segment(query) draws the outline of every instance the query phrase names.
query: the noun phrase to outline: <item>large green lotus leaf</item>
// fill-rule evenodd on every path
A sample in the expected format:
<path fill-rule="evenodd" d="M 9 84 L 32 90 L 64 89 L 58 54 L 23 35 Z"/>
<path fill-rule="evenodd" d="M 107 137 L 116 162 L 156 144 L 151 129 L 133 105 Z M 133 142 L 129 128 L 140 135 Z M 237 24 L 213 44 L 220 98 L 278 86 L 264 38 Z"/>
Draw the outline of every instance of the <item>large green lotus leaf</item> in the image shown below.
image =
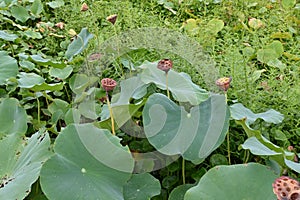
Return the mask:
<path fill-rule="evenodd" d="M 17 76 L 19 77 L 18 82 L 19 87 L 22 88 L 31 88 L 37 85 L 39 85 L 45 82 L 44 78 L 38 75 L 39 74 L 32 73 L 28 73 L 22 72 Z"/>
<path fill-rule="evenodd" d="M 276 199 L 276 197 L 272 190 L 272 183 L 277 177 L 274 172 L 270 170 L 265 166 L 260 164 L 254 163 L 247 164 L 243 164 L 227 166 L 217 166 L 209 170 L 200 180 L 197 186 L 193 187 L 187 191 L 185 195 L 184 200 L 217 200 L 221 199 L 228 200 L 256 200 L 261 199 L 268 200 L 272 200 Z"/>
<path fill-rule="evenodd" d="M 0 85 L 2 85 L 6 83 L 6 80 L 12 77 L 16 77 L 16 76 L 18 72 L 18 68 L 17 61 L 13 58 L 8 55 L 7 52 L 3 51 L 0 51 Z"/>
<path fill-rule="evenodd" d="M 85 124 L 79 125 L 71 124 L 62 131 L 56 139 L 54 149 L 55 155 L 46 162 L 43 166 L 40 177 L 42 190 L 49 199 L 90 199 L 113 200 L 119 200 L 123 199 L 123 185 L 130 179 L 134 166 L 134 161 L 128 148 L 121 145 L 118 137 L 114 136 L 107 130 L 97 128 L 91 124 Z"/>
<path fill-rule="evenodd" d="M 171 92 L 176 100 L 180 102 L 188 102 L 193 105 L 197 105 L 203 101 L 204 101 L 209 97 L 208 92 L 202 89 L 197 85 L 193 83 L 188 75 L 183 73 L 179 73 L 175 71 L 171 70 L 168 73 L 168 87 Z M 166 76 L 165 72 L 157 68 L 157 62 L 152 63 L 148 63 L 140 67 L 145 69 L 143 71 L 141 74 L 141 80 L 146 84 L 151 83 L 155 83 L 157 87 L 161 89 L 166 90 Z"/>
<path fill-rule="evenodd" d="M 147 173 L 143 173 L 145 174 L 133 174 L 131 178 L 124 186 L 124 199 L 127 200 L 148 200 L 152 197 L 160 194 L 161 187 L 160 184 L 159 180 L 158 180 L 151 175 Z"/>
<path fill-rule="evenodd" d="M 4 135 L 8 135 L 12 134 L 21 135 L 25 134 L 27 129 L 27 117 L 25 109 L 19 106 L 19 103 L 17 99 L 9 98 L 3 100 L 0 105 L 0 138 Z"/>
<path fill-rule="evenodd" d="M 240 120 L 244 118 L 246 118 L 246 124 L 249 125 L 253 123 L 259 118 L 264 120 L 265 122 L 272 123 L 276 124 L 281 123 L 284 118 L 284 117 L 282 114 L 275 110 L 271 109 L 265 112 L 259 113 L 254 113 L 249 109 L 245 107 L 240 103 L 237 103 L 230 106 L 231 117 L 236 120 Z"/>
<path fill-rule="evenodd" d="M 77 55 L 83 51 L 87 46 L 88 45 L 88 41 L 92 38 L 93 38 L 93 34 L 89 33 L 87 29 L 88 28 L 83 28 L 81 31 L 75 38 L 72 42 L 73 43 L 70 43 L 66 52 L 66 56 L 70 62 L 73 58 L 73 56 Z"/>
<path fill-rule="evenodd" d="M 47 133 L 43 133 L 37 132 L 28 139 L 24 140 L 21 136 L 15 135 L 8 135 L 0 140 L 0 150 L 1 148 L 0 161 L 1 165 L 0 166 L 0 199 L 23 199 L 30 193 L 31 185 L 38 179 L 42 165 L 52 154 L 49 150 L 50 144 L 50 139 Z"/>
<path fill-rule="evenodd" d="M 164 154 L 169 155 L 181 154 L 184 158 L 193 162 L 198 163 L 202 161 L 224 141 L 229 125 L 229 110 L 227 106 L 223 95 L 212 94 L 209 99 L 197 106 L 191 108 L 189 113 L 181 106 L 179 106 L 162 94 L 153 94 L 148 99 L 143 111 L 143 121 L 145 133 L 150 143 L 159 151 Z"/>

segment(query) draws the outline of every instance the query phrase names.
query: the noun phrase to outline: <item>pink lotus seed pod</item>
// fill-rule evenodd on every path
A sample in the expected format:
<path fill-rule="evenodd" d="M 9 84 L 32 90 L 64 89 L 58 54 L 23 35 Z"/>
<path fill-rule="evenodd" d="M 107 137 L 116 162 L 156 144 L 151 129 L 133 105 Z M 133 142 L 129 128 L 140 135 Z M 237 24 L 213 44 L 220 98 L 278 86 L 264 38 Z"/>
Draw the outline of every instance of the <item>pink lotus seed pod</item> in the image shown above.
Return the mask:
<path fill-rule="evenodd" d="M 83 12 L 87 11 L 89 8 L 87 4 L 85 3 L 83 3 L 81 7 L 81 10 L 79 11 Z"/>
<path fill-rule="evenodd" d="M 229 88 L 230 86 L 230 82 L 231 84 L 232 78 L 230 77 L 222 77 L 224 78 L 220 78 L 216 81 L 216 85 L 222 90 L 226 92 Z"/>
<path fill-rule="evenodd" d="M 165 72 L 165 73 L 169 73 L 168 72 L 173 66 L 173 64 L 171 60 L 169 59 L 164 59 L 160 60 L 157 66 L 157 68 Z"/>
<path fill-rule="evenodd" d="M 109 78 L 105 78 L 101 80 L 101 84 L 105 91 L 112 91 L 115 87 L 117 84 L 118 83 L 114 80 Z"/>
<path fill-rule="evenodd" d="M 117 15 L 115 14 L 109 16 L 105 19 L 108 21 L 113 25 L 115 24 L 117 19 Z"/>
<path fill-rule="evenodd" d="M 300 198 L 300 185 L 298 181 L 286 176 L 282 176 L 278 178 L 277 178 L 272 185 L 274 194 L 276 195 L 278 200 L 299 200 Z"/>

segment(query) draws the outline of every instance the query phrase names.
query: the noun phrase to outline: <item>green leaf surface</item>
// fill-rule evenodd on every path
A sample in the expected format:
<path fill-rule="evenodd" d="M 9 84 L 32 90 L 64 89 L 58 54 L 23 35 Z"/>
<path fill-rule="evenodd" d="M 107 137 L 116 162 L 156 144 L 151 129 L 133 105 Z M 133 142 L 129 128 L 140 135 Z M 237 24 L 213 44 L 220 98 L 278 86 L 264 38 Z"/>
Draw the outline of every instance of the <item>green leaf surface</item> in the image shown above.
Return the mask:
<path fill-rule="evenodd" d="M 210 33 L 214 35 L 215 35 L 220 31 L 222 30 L 224 26 L 224 22 L 221 20 L 217 19 L 213 19 L 211 20 L 210 20 L 206 26 L 206 30 Z"/>
<path fill-rule="evenodd" d="M 283 64 L 280 65 L 281 61 L 278 60 L 279 57 L 281 57 L 284 51 L 282 43 L 278 41 L 273 41 L 273 42 L 263 48 L 264 49 L 259 49 L 257 52 L 257 59 L 261 62 L 269 65 L 270 66 L 279 67 L 277 68 L 282 68 L 282 66 Z"/>
<path fill-rule="evenodd" d="M 124 186 L 124 199 L 127 200 L 148 200 L 152 197 L 157 195 L 160 194 L 161 187 L 160 184 L 159 180 L 155 178 L 151 175 L 147 173 L 143 173 L 145 174 L 133 174 L 131 178 Z"/>
<path fill-rule="evenodd" d="M 31 71 L 31 70 L 35 69 L 35 64 L 27 60 L 21 60 L 19 63 L 19 64 L 21 67 Z"/>
<path fill-rule="evenodd" d="M 40 76 L 34 73 L 30 73 L 20 72 L 21 73 L 17 76 L 19 77 L 18 82 L 18 86 L 21 88 L 31 88 L 37 85 L 39 85 L 45 82 L 44 78 L 43 78 Z"/>
<path fill-rule="evenodd" d="M 70 78 L 69 82 L 69 86 L 72 91 L 76 94 L 82 94 L 87 88 L 90 85 L 95 81 L 93 80 L 85 74 L 75 74 Z"/>
<path fill-rule="evenodd" d="M 229 110 L 225 102 L 225 97 L 222 95 L 212 94 L 209 99 L 197 106 L 191 108 L 189 114 L 183 107 L 179 106 L 170 100 L 165 96 L 160 94 L 153 94 L 148 99 L 143 111 L 143 121 L 145 133 L 150 143 L 160 152 L 167 155 L 181 154 L 184 158 L 193 162 L 198 163 L 202 161 L 223 142 L 229 126 Z"/>
<path fill-rule="evenodd" d="M 60 68 L 65 68 L 66 66 L 67 65 L 63 62 L 59 62 L 51 61 L 51 59 L 46 59 L 44 58 L 40 55 L 31 55 L 29 59 L 35 63 L 43 66 L 47 66 L 49 65 L 53 67 Z"/>
<path fill-rule="evenodd" d="M 209 96 L 206 90 L 202 89 L 197 85 L 193 83 L 188 75 L 184 73 L 180 73 L 176 72 L 171 69 L 168 73 L 168 87 L 173 96 L 177 101 L 182 102 L 188 102 L 193 105 L 197 105 L 203 101 L 207 100 L 208 96 Z M 161 89 L 166 90 L 166 76 L 165 72 L 157 68 L 157 62 L 152 63 L 147 63 L 140 67 L 144 69 L 141 75 L 141 80 L 146 84 L 155 83 L 157 87 Z"/>
<path fill-rule="evenodd" d="M 283 153 L 281 152 L 275 151 L 269 148 L 263 144 L 255 137 L 249 137 L 242 145 L 243 149 L 248 149 L 250 150 L 252 154 L 257 155 L 262 155 L 260 156 L 266 155 L 270 156 L 275 155 L 279 155 Z M 270 145 L 274 146 L 274 149 L 279 149 L 279 147 L 273 144 L 269 141 L 264 138 L 263 138 L 265 142 L 269 143 Z"/>
<path fill-rule="evenodd" d="M 29 193 L 31 189 L 31 185 L 38 179 L 42 165 L 51 155 L 51 152 L 49 151 L 50 143 L 50 139 L 47 133 L 41 133 L 37 132 L 31 136 L 31 138 L 27 140 L 23 140 L 21 136 L 15 135 L 9 135 L 5 137 L 0 140 L 0 147 L 1 151 L 0 158 L 0 177 L 1 177 L 0 181 L 1 185 L 0 190 L 0 199 L 24 199 Z"/>
<path fill-rule="evenodd" d="M 134 104 L 124 105 L 113 106 L 112 109 L 115 121 L 118 126 L 119 127 L 123 126 L 127 121 L 131 119 L 134 115 L 145 103 L 145 101 L 143 101 L 138 104 Z"/>
<path fill-rule="evenodd" d="M 54 151 L 56 155 L 46 161 L 42 168 L 40 177 L 42 189 L 46 196 L 50 199 L 93 199 L 114 200 L 123 200 L 123 186 L 130 178 L 134 165 L 134 161 L 128 148 L 121 145 L 119 138 L 114 136 L 108 131 L 103 129 L 99 129 L 90 124 L 79 125 L 71 124 L 64 129 L 58 136 L 55 141 Z"/>
<path fill-rule="evenodd" d="M 3 99 L 1 103 L 0 104 L 0 138 L 4 135 L 22 135 L 26 133 L 27 127 L 27 116 L 26 112 L 24 108 L 20 107 L 18 100 L 13 98 L 6 98 L 8 99 Z"/>
<path fill-rule="evenodd" d="M 93 39 L 93 34 L 89 33 L 87 29 L 88 28 L 83 28 L 80 33 L 76 36 L 72 42 L 73 43 L 70 43 L 66 52 L 66 58 L 70 61 L 72 60 L 74 56 L 79 54 L 87 47 L 88 43 L 88 42 L 92 37 Z"/>
<path fill-rule="evenodd" d="M 147 88 L 144 87 L 145 85 L 139 76 L 135 76 L 121 81 L 120 83 L 121 91 L 119 96 L 118 99 L 113 102 L 112 101 L 112 106 L 124 105 L 128 105 L 130 103 L 130 99 L 134 96 L 135 93 L 139 92 L 142 95 L 138 95 L 135 97 L 140 98 L 146 94 L 143 92 L 147 92 Z M 144 89 L 143 91 L 139 91 L 140 88 Z"/>
<path fill-rule="evenodd" d="M 72 66 L 66 66 L 66 67 L 61 69 L 52 67 L 51 69 L 50 67 L 49 74 L 50 76 L 61 79 L 65 79 L 69 77 L 73 70 Z"/>
<path fill-rule="evenodd" d="M 272 123 L 276 124 L 281 123 L 284 118 L 284 117 L 282 114 L 275 110 L 271 109 L 265 112 L 255 114 L 249 109 L 245 107 L 240 103 L 237 103 L 230 106 L 231 117 L 236 120 L 240 120 L 244 118 L 246 118 L 246 124 L 249 125 L 253 123 L 259 118 L 264 120 L 265 122 Z"/>
<path fill-rule="evenodd" d="M 80 114 L 87 118 L 96 120 L 100 115 L 101 109 L 101 105 L 96 103 L 94 100 L 86 100 L 88 101 L 84 101 L 79 104 L 78 109 L 80 112 Z"/>
<path fill-rule="evenodd" d="M 194 184 L 185 184 L 183 185 L 178 186 L 174 189 L 173 189 L 169 196 L 168 200 L 184 200 L 184 196 L 187 190 L 194 186 Z"/>
<path fill-rule="evenodd" d="M 286 64 L 282 63 L 279 59 L 272 59 L 274 60 L 269 60 L 267 63 L 267 65 L 273 67 L 277 68 L 281 70 L 284 70 L 286 68 Z"/>
<path fill-rule="evenodd" d="M 274 172 L 270 170 L 265 166 L 260 164 L 254 163 L 249 163 L 247 164 L 243 164 L 227 166 L 217 166 L 211 169 L 202 177 L 197 185 L 188 190 L 185 196 L 184 200 L 215 200 L 219 199 L 242 200 L 256 200 L 261 199 L 268 200 L 272 200 L 277 199 L 272 189 L 272 184 L 277 177 Z"/>
<path fill-rule="evenodd" d="M 30 9 L 32 13 L 33 14 L 37 17 L 40 15 L 43 10 L 43 5 L 41 1 L 42 0 L 34 0 L 33 4 L 32 4 Z"/>
<path fill-rule="evenodd" d="M 296 3 L 296 0 L 282 0 L 281 3 L 284 9 L 285 8 L 286 9 L 290 9 L 294 7 Z"/>
<path fill-rule="evenodd" d="M 17 20 L 23 23 L 27 21 L 30 17 L 30 16 L 26 8 L 22 6 L 18 5 L 13 5 L 15 6 L 10 7 L 10 10 L 13 17 Z"/>
<path fill-rule="evenodd" d="M 7 54 L 8 53 L 4 51 L 0 51 L 0 85 L 2 85 L 6 83 L 7 79 L 11 78 L 12 77 L 16 77 L 16 76 L 18 72 L 18 68 L 17 61 L 13 58 Z"/>
<path fill-rule="evenodd" d="M 45 83 L 39 84 L 41 85 L 36 85 L 30 89 L 36 92 L 39 91 L 59 91 L 63 89 L 64 84 L 63 82 L 51 84 L 48 84 L 44 82 Z"/>
<path fill-rule="evenodd" d="M 45 4 L 50 5 L 48 6 L 52 8 L 53 9 L 54 9 L 64 6 L 65 4 L 64 0 L 54 0 L 56 1 L 52 1 Z"/>
<path fill-rule="evenodd" d="M 65 115 L 64 119 L 67 125 L 69 125 L 73 123 L 79 123 L 80 121 L 80 116 L 81 118 L 80 111 L 78 109 L 72 108 L 68 110 Z"/>
<path fill-rule="evenodd" d="M 286 165 L 285 164 L 295 171 L 300 172 L 298 167 L 291 164 L 291 165 L 286 164 L 286 160 L 293 160 L 294 156 L 294 153 L 286 151 L 282 148 L 274 144 L 263 136 L 262 135 L 260 131 L 251 129 L 251 128 L 247 126 L 244 119 L 243 120 L 239 120 L 235 122 L 240 125 L 241 125 L 246 132 L 248 137 L 250 137 L 240 146 L 245 149 L 249 149 L 253 154 L 258 155 L 265 156 L 269 156 L 271 160 L 275 161 L 282 166 Z"/>
<path fill-rule="evenodd" d="M 29 38 L 36 39 L 41 39 L 42 37 L 42 35 L 40 33 L 30 29 L 29 29 L 25 31 L 19 31 L 19 32 L 22 36 L 26 36 L 29 40 Z"/>
<path fill-rule="evenodd" d="M 0 30 L 0 38 L 6 41 L 10 41 L 14 42 L 18 37 L 17 35 L 10 33 L 5 32 L 7 31 Z"/>

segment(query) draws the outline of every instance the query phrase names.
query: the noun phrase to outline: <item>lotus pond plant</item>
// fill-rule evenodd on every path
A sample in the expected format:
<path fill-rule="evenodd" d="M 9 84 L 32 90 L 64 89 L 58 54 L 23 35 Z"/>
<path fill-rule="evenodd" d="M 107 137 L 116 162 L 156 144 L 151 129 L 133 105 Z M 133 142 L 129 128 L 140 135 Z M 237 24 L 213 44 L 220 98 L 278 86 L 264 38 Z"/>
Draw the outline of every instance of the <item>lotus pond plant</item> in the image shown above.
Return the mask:
<path fill-rule="evenodd" d="M 86 65 L 77 65 L 82 55 L 87 55 L 86 49 L 94 36 L 87 28 L 82 28 L 78 34 L 72 29 L 68 30 L 73 39 L 61 35 L 67 25 L 62 22 L 49 23 L 40 22 L 34 27 L 24 26 L 26 22 L 40 21 L 44 9 L 53 9 L 64 6 L 63 1 L 52 1 L 45 4 L 38 0 L 20 2 L 7 0 L 0 3 L 1 19 L 13 31 L 1 30 L 0 73 L 0 199 L 91 199 L 114 200 L 161 200 L 254 199 L 299 199 L 299 182 L 288 175 L 300 172 L 300 165 L 297 160 L 299 155 L 293 148 L 285 149 L 272 143 L 266 132 L 254 128 L 257 122 L 268 124 L 280 124 L 284 115 L 272 109 L 256 114 L 241 103 L 227 99 L 232 77 L 226 77 L 216 80 L 216 86 L 220 88 L 220 92 L 206 90 L 194 82 L 189 74 L 177 71 L 179 62 L 168 58 L 148 60 L 135 65 L 135 71 L 128 76 L 115 77 L 113 72 L 99 74 L 92 67 L 101 67 L 104 52 L 94 52 L 86 60 Z M 34 49 L 29 45 L 31 39 L 46 39 L 49 35 L 61 40 L 61 46 L 66 46 L 66 52 L 59 52 L 63 56 L 55 59 L 42 53 L 48 48 Z M 247 134 L 235 154 L 245 154 L 245 159 L 239 163 L 231 160 L 230 136 L 232 127 Z M 263 56 L 272 49 L 280 49 L 276 59 L 284 53 L 281 42 L 275 41 L 257 52 L 257 59 L 269 66 L 275 65 Z M 214 26 L 213 37 L 225 26 L 222 20 L 213 19 L 209 24 Z M 117 34 L 117 14 L 106 18 Z M 83 2 L 78 10 L 82 14 L 88 13 L 93 9 Z M 227 134 L 227 156 L 220 154 Z M 118 56 L 122 57 L 120 46 L 116 46 Z M 208 164 L 213 158 L 217 158 L 214 166 Z M 249 162 L 251 155 L 257 162 Z M 21 40 L 25 37 L 29 38 L 25 43 Z M 79 71 L 85 67 L 89 70 Z"/>

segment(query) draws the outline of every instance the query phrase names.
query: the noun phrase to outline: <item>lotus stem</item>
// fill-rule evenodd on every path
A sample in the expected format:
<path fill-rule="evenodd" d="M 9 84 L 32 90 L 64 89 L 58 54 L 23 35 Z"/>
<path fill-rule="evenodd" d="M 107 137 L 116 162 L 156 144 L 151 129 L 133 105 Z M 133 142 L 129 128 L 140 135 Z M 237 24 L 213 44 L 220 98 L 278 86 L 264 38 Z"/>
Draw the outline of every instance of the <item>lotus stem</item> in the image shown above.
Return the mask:
<path fill-rule="evenodd" d="M 182 158 L 182 176 L 183 184 L 185 184 L 185 160 L 186 159 Z"/>
<path fill-rule="evenodd" d="M 108 93 L 106 92 L 107 103 L 110 114 L 111 122 L 112 130 L 112 134 L 115 135 L 116 135 L 115 132 L 114 121 L 112 109 L 109 99 Z"/>
<path fill-rule="evenodd" d="M 166 85 L 167 95 L 170 100 L 170 94 L 168 86 L 168 73 L 166 73 Z"/>
<path fill-rule="evenodd" d="M 231 165 L 231 160 L 230 145 L 230 136 L 229 131 L 228 129 L 227 136 L 227 148 L 228 160 L 228 164 Z M 225 101 L 227 105 L 227 91 L 225 91 Z"/>

